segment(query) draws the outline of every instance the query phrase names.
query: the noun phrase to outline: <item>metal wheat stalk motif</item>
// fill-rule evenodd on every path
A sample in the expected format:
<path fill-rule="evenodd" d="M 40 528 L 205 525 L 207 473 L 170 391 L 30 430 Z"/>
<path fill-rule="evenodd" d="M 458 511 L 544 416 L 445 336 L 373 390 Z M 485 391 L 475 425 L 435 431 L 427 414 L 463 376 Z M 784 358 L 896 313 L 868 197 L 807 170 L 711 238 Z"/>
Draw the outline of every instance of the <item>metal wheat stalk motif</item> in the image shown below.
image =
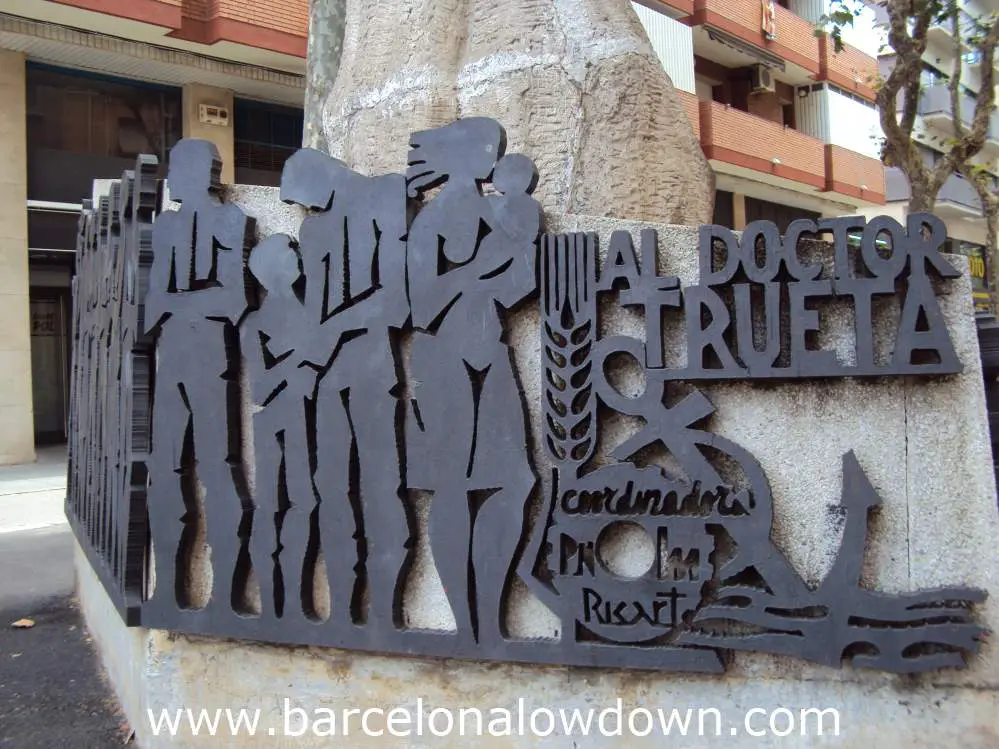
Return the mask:
<path fill-rule="evenodd" d="M 545 443 L 552 458 L 562 469 L 578 477 L 595 451 L 596 400 L 593 392 L 591 352 L 596 336 L 596 235 L 574 234 L 570 235 L 546 235 L 544 239 L 543 286 L 545 290 L 544 353 L 549 365 L 544 384 L 546 405 Z"/>

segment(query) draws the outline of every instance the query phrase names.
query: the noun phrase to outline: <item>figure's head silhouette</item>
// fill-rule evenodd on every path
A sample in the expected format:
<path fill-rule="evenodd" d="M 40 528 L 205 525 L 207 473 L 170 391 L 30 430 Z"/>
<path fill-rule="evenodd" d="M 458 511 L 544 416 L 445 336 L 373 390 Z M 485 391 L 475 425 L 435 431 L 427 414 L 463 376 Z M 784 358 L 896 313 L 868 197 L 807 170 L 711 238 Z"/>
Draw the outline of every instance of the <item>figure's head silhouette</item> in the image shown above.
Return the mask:
<path fill-rule="evenodd" d="M 194 139 L 182 139 L 171 149 L 169 161 L 168 184 L 171 199 L 178 202 L 195 201 L 204 198 L 207 193 L 221 190 L 221 176 L 222 162 L 216 146 L 209 141 Z"/>
<path fill-rule="evenodd" d="M 506 134 L 500 123 L 488 118 L 474 117 L 462 119 L 442 127 L 413 133 L 410 138 L 411 149 L 408 160 L 407 180 L 409 196 L 414 197 L 447 181 L 472 181 L 480 183 L 489 178 L 497 161 L 504 155 L 506 147 Z"/>
<path fill-rule="evenodd" d="M 302 275 L 300 257 L 295 250 L 293 241 L 285 235 L 272 235 L 256 246 L 249 257 L 248 264 L 252 274 L 269 295 L 285 297 L 296 296 L 296 284 Z"/>
<path fill-rule="evenodd" d="M 515 153 L 503 156 L 496 164 L 492 178 L 492 183 L 497 190 L 505 195 L 526 194 L 532 194 L 537 185 L 539 176 L 534 162 L 528 157 L 522 154 Z"/>
<path fill-rule="evenodd" d="M 344 162 L 316 149 L 302 148 L 288 158 L 283 168 L 281 183 L 281 198 L 283 202 L 297 204 L 307 208 L 321 211 L 329 209 L 332 200 L 338 188 L 344 187 L 349 181 L 352 174 Z"/>

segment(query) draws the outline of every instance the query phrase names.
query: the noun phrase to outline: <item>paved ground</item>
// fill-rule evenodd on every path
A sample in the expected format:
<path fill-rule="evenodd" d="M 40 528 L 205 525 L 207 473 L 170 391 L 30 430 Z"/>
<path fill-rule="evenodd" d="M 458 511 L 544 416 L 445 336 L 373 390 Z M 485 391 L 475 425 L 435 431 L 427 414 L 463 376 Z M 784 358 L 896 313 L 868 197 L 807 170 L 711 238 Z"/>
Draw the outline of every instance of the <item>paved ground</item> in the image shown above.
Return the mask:
<path fill-rule="evenodd" d="M 115 701 L 99 675 L 100 668 L 73 600 L 72 536 L 62 514 L 65 491 L 65 457 L 62 449 L 41 450 L 36 464 L 0 469 L 0 749 L 106 749 L 121 746 L 124 740 Z M 10 624 L 24 617 L 36 621 L 32 629 L 13 629 Z"/>
<path fill-rule="evenodd" d="M 43 528 L 64 527 L 66 523 L 63 506 L 66 486 L 66 466 L 65 449 L 61 447 L 39 448 L 37 462 L 25 465 L 0 468 L 0 534 Z"/>

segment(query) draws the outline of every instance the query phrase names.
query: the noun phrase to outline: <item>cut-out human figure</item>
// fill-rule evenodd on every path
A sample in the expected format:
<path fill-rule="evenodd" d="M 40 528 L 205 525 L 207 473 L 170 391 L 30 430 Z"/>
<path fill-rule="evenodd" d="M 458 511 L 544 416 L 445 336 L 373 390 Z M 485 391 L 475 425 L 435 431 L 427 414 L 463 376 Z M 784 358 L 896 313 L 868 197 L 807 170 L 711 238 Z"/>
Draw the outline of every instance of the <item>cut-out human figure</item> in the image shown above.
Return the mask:
<path fill-rule="evenodd" d="M 145 311 L 146 329 L 156 334 L 156 361 L 148 503 L 155 559 L 156 589 L 151 603 L 190 608 L 181 565 L 190 558 L 201 488 L 213 579 L 209 610 L 225 615 L 240 604 L 234 599 L 235 581 L 247 572 L 246 514 L 249 508 L 238 454 L 240 441 L 238 381 L 239 343 L 237 327 L 250 305 L 244 265 L 252 234 L 250 221 L 238 207 L 219 202 L 221 161 L 214 145 L 205 140 L 182 140 L 171 150 L 168 180 L 171 198 L 180 203 L 180 210 L 161 213 L 153 227 L 153 259 Z"/>
<path fill-rule="evenodd" d="M 274 235 L 261 242 L 249 257 L 249 269 L 266 292 L 259 309 L 247 317 L 240 330 L 246 371 L 254 405 L 253 430 L 255 473 L 254 507 L 250 551 L 261 599 L 261 615 L 265 618 L 295 619 L 315 615 L 312 593 L 313 585 L 307 558 L 312 517 L 317 505 L 312 480 L 307 412 L 316 386 L 317 370 L 300 362 L 297 349 L 308 328 L 301 284 L 301 263 L 292 241 L 285 235 Z"/>
<path fill-rule="evenodd" d="M 366 178 L 321 152 L 304 148 L 288 161 L 282 181 L 282 198 L 315 210 L 303 222 L 300 232 L 300 248 L 306 279 L 307 336 L 296 356 L 321 370 L 315 399 L 316 453 L 314 482 L 320 501 L 318 512 L 321 546 L 330 587 L 331 623 L 342 628 L 365 622 L 368 627 L 390 630 L 401 624 L 401 576 L 410 553 L 411 527 L 403 490 L 400 429 L 402 406 L 398 398 L 400 378 L 394 347 L 396 332 L 406 325 L 409 316 L 405 280 L 406 188 L 402 174 Z M 369 609 L 361 611 L 365 582 L 368 590 Z"/>
<path fill-rule="evenodd" d="M 442 184 L 442 189 L 421 211 L 411 225 L 407 255 L 413 326 L 419 330 L 412 347 L 412 370 L 416 385 L 407 427 L 408 486 L 433 492 L 428 529 L 431 548 L 457 624 L 459 638 L 475 638 L 481 644 L 498 644 L 503 638 L 504 599 L 524 524 L 524 510 L 536 480 L 528 457 L 526 420 L 523 401 L 504 334 L 503 310 L 513 309 L 536 292 L 537 241 L 541 222 L 541 206 L 530 197 L 536 182 L 535 166 L 525 155 L 504 156 L 505 134 L 497 122 L 482 118 L 469 118 L 438 129 L 412 135 L 408 189 L 415 195 Z M 500 195 L 484 197 L 479 186 L 489 179 Z"/>

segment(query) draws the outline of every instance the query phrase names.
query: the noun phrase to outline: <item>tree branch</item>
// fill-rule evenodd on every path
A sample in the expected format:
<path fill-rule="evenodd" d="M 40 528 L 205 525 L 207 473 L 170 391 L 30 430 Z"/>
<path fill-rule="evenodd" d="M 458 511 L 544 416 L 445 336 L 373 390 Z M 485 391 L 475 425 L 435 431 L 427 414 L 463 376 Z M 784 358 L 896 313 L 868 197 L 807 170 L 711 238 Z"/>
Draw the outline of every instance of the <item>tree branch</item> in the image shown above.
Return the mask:
<path fill-rule="evenodd" d="M 960 27 L 960 14 L 955 0 L 948 0 L 948 11 L 950 15 L 955 59 L 951 77 L 948 84 L 950 103 L 955 140 L 961 140 L 964 136 L 963 114 L 961 107 L 961 81 L 963 70 L 963 40 Z"/>
<path fill-rule="evenodd" d="M 960 107 L 960 79 L 950 81 L 952 113 L 957 136 L 953 145 L 933 170 L 930 187 L 937 191 L 955 171 L 970 171 L 970 162 L 983 148 L 987 138 L 995 103 L 995 78 L 994 67 L 996 46 L 999 42 L 999 18 L 992 18 L 988 28 L 988 32 L 977 46 L 980 56 L 981 78 L 980 87 L 975 99 L 975 110 L 970 129 L 965 130 L 963 124 L 957 123 L 963 119 Z M 960 63 L 955 64 L 960 70 Z"/>
<path fill-rule="evenodd" d="M 914 210 L 931 210 L 933 206 L 933 194 L 927 191 L 930 174 L 912 137 L 919 104 L 922 57 L 926 47 L 926 34 L 935 17 L 934 10 L 939 4 L 923 0 L 898 0 L 886 4 L 889 19 L 888 42 L 895 53 L 894 66 L 877 93 L 876 100 L 886 141 L 884 157 L 886 161 L 902 170 L 910 183 L 911 191 L 911 202 L 915 204 Z M 902 97 L 901 121 L 897 113 L 900 93 Z"/>

